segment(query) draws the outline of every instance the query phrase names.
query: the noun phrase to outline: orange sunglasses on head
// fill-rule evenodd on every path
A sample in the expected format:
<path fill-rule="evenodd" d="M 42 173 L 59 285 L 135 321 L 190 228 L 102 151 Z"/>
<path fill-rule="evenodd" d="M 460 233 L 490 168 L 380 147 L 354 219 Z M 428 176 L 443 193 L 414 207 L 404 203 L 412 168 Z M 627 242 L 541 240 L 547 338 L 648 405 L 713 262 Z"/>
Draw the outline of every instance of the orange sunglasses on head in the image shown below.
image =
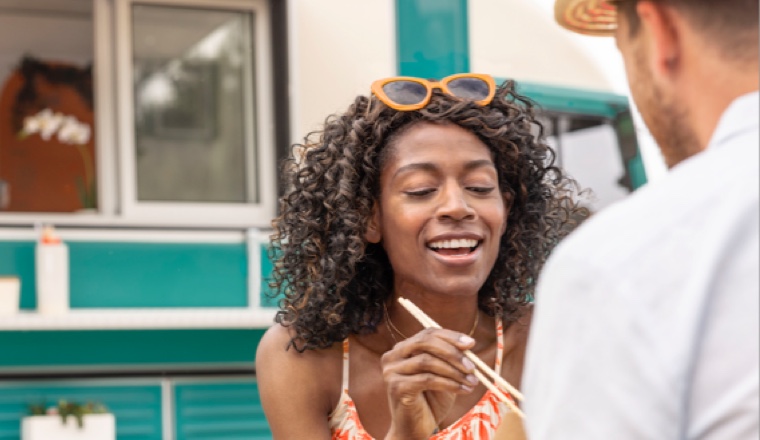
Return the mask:
<path fill-rule="evenodd" d="M 459 98 L 472 101 L 481 106 L 489 104 L 494 97 L 496 87 L 494 79 L 488 74 L 463 73 L 449 76 L 439 81 L 432 81 L 414 77 L 394 77 L 378 80 L 372 83 L 371 90 L 374 95 L 387 106 L 399 111 L 413 111 L 425 107 L 431 100 L 433 89 L 437 88 L 449 95 Z"/>

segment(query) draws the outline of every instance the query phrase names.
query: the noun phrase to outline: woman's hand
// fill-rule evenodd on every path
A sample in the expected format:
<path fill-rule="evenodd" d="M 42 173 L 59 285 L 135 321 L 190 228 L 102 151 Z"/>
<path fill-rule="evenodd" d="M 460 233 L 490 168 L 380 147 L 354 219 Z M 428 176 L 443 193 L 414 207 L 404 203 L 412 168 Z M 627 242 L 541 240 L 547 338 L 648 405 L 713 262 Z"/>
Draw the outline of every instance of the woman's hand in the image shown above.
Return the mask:
<path fill-rule="evenodd" d="M 450 411 L 458 394 L 470 393 L 477 384 L 477 380 L 472 373 L 474 366 L 463 354 L 463 350 L 471 348 L 474 344 L 473 339 L 458 332 L 442 329 L 426 329 L 399 343 L 392 349 L 383 355 L 381 361 L 392 419 L 387 439 L 427 439 L 437 428 L 439 423 Z"/>

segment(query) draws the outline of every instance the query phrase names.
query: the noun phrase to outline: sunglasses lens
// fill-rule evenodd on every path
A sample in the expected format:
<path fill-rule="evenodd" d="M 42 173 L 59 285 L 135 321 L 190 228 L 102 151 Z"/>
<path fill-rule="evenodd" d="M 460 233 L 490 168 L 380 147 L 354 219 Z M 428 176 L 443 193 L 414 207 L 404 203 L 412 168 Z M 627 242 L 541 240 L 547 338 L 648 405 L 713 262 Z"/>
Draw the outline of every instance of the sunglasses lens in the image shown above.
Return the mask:
<path fill-rule="evenodd" d="M 458 78 L 448 82 L 447 87 L 452 94 L 460 98 L 476 101 L 482 100 L 488 97 L 490 92 L 490 88 L 488 83 L 481 79 L 464 77 L 462 78 Z"/>
<path fill-rule="evenodd" d="M 401 81 L 393 81 L 388 83 L 383 86 L 383 91 L 389 99 L 398 104 L 407 105 L 417 104 L 423 101 L 427 95 L 427 90 L 425 86 L 416 82 L 399 80 Z"/>

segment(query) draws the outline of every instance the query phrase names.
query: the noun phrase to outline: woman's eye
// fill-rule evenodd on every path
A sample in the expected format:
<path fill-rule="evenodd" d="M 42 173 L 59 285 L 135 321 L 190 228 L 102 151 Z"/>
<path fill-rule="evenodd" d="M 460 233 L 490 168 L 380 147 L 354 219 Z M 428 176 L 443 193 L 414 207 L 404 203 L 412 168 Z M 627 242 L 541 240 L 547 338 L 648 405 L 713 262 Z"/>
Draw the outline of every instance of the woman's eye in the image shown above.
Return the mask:
<path fill-rule="evenodd" d="M 405 195 L 406 194 L 413 197 L 423 197 L 433 193 L 436 190 L 432 188 L 427 188 L 423 189 L 411 190 L 405 191 Z"/>
<path fill-rule="evenodd" d="M 492 192 L 495 188 L 496 187 L 468 187 L 469 190 L 478 194 L 487 194 Z"/>

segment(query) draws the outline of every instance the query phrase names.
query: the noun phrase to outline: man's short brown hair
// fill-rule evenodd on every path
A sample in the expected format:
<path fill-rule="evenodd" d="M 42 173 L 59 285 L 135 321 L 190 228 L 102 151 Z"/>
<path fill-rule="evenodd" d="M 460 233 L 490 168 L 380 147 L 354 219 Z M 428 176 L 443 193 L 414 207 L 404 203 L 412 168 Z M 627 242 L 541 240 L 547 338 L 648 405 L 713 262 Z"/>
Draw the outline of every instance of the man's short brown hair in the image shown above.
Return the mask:
<path fill-rule="evenodd" d="M 758 0 L 648 0 L 655 2 L 670 5 L 681 13 L 690 24 L 701 32 L 718 47 L 728 60 L 756 59 L 758 47 L 758 17 L 760 10 Z M 631 35 L 635 35 L 640 27 L 640 19 L 636 11 L 636 4 L 641 0 L 618 0 L 610 3 L 616 5 L 618 12 L 626 17 Z"/>

